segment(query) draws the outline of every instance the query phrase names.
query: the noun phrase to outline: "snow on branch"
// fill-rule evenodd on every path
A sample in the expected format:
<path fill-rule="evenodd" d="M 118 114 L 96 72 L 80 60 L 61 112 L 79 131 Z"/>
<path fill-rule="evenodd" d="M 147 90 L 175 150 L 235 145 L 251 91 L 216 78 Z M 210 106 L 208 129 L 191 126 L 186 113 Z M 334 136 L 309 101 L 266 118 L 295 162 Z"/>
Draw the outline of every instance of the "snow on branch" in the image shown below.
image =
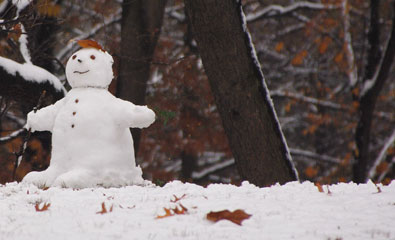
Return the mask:
<path fill-rule="evenodd" d="M 184 7 L 184 5 L 182 4 L 177 6 L 168 7 L 165 9 L 165 13 L 170 17 L 177 20 L 177 21 L 181 22 L 185 22 L 186 18 L 185 19 L 185 14 L 179 13 L 178 10 L 182 10 Z"/>
<path fill-rule="evenodd" d="M 25 81 L 37 83 L 43 83 L 47 82 L 52 85 L 57 92 L 61 92 L 66 93 L 65 89 L 58 78 L 46 70 L 40 67 L 27 63 L 21 64 L 9 59 L 0 56 L 0 75 L 4 74 L 8 74 L 17 77 L 17 75 L 21 76 Z"/>
<path fill-rule="evenodd" d="M 375 159 L 374 163 L 370 169 L 368 174 L 368 178 L 371 179 L 376 175 L 376 169 L 379 164 L 384 161 L 387 154 L 387 150 L 394 144 L 395 140 L 395 129 L 394 129 L 391 135 L 385 142 L 385 143 L 376 159 Z"/>
<path fill-rule="evenodd" d="M 201 170 L 202 171 L 196 171 L 192 173 L 192 177 L 193 179 L 198 180 L 203 178 L 209 175 L 235 164 L 235 160 L 233 158 L 223 161 L 221 161 Z M 314 159 L 321 161 L 337 164 L 338 164 L 342 163 L 340 159 L 325 155 L 321 154 L 318 154 L 310 151 L 292 148 L 290 148 L 290 153 L 295 156 L 302 156 Z"/>
<path fill-rule="evenodd" d="M 192 174 L 192 178 L 196 180 L 201 179 L 210 174 L 223 169 L 232 165 L 236 162 L 235 161 L 234 159 L 228 159 L 230 160 L 223 161 L 219 163 L 213 165 L 207 168 L 202 170 L 199 172 L 193 172 Z"/>
<path fill-rule="evenodd" d="M 81 6 L 80 5 L 75 3 L 76 2 L 68 1 L 63 1 L 62 4 L 63 5 L 72 9 L 69 9 L 76 12 L 83 12 L 81 13 L 86 14 L 92 17 L 97 17 L 98 15 L 99 14 L 95 11 L 89 8 Z"/>
<path fill-rule="evenodd" d="M 316 105 L 317 105 L 338 110 L 346 109 L 346 107 L 344 107 L 340 104 L 331 102 L 330 101 L 322 100 L 316 98 L 308 97 L 298 93 L 288 92 L 286 92 L 277 90 L 275 91 L 271 91 L 271 96 L 274 97 L 287 97 L 302 101 Z"/>
<path fill-rule="evenodd" d="M 17 8 L 17 16 L 18 16 L 20 12 L 30 4 L 33 0 L 12 0 L 12 4 Z M 6 2 L 5 0 L 4 2 Z"/>
<path fill-rule="evenodd" d="M 339 7 L 338 5 L 324 4 L 320 3 L 316 3 L 305 1 L 301 1 L 303 2 L 297 2 L 288 6 L 282 7 L 284 6 L 276 5 L 270 5 L 261 10 L 254 13 L 249 13 L 246 17 L 247 22 L 253 22 L 265 17 L 272 17 L 274 16 L 287 14 L 296 10 L 301 9 L 308 9 L 317 10 L 330 9 L 330 10 L 334 9 L 338 9 Z"/>
<path fill-rule="evenodd" d="M 382 172 L 378 179 L 379 182 L 383 181 L 384 178 L 387 174 L 390 169 L 392 169 L 392 168 L 395 163 L 395 156 L 394 156 L 389 164 L 388 163 L 387 169 Z"/>
<path fill-rule="evenodd" d="M 290 151 L 292 155 L 299 156 L 303 156 L 315 159 L 322 161 L 331 163 L 340 164 L 341 162 L 341 160 L 340 159 L 325 155 L 315 153 L 310 151 L 298 149 L 292 148 L 290 148 Z"/>
<path fill-rule="evenodd" d="M 2 137 L 0 137 L 0 142 L 4 142 L 14 139 L 18 137 L 27 130 L 23 128 L 22 128 L 18 130 L 17 130 L 6 136 Z"/>
<path fill-rule="evenodd" d="M 298 93 L 291 92 L 279 90 L 274 90 L 270 92 L 271 97 L 285 97 L 294 99 L 319 106 L 326 107 L 335 110 L 352 110 L 352 107 L 350 106 L 345 105 L 315 98 L 306 96 L 302 94 Z M 393 113 L 383 112 L 374 112 L 374 115 L 381 118 L 391 121 L 394 117 Z"/>
<path fill-rule="evenodd" d="M 0 5 L 0 13 L 3 13 L 6 8 L 8 4 L 8 1 L 5 0 L 1 2 Z"/>
<path fill-rule="evenodd" d="M 285 29 L 280 30 L 271 36 L 270 37 L 270 38 L 272 41 L 277 39 L 280 36 L 282 36 L 293 33 L 294 32 L 304 28 L 305 26 L 305 24 L 303 23 L 299 23 L 297 24 L 291 25 L 284 28 Z"/>
<path fill-rule="evenodd" d="M 23 118 L 17 116 L 13 113 L 8 111 L 8 112 L 5 113 L 4 117 L 12 121 L 17 124 L 17 125 L 21 127 L 25 125 L 26 121 L 26 120 L 27 119 Z"/>
<path fill-rule="evenodd" d="M 25 28 L 23 24 L 21 24 L 21 29 L 22 33 L 20 37 L 19 38 L 20 49 L 21 55 L 22 55 L 24 59 L 27 64 L 33 64 L 31 60 L 31 57 L 30 52 L 28 46 L 28 39 L 27 41 L 28 36 L 25 30 Z"/>
<path fill-rule="evenodd" d="M 344 20 L 344 25 L 343 29 L 344 33 L 344 43 L 346 54 L 348 69 L 347 73 L 349 80 L 349 84 L 352 88 L 353 87 L 355 86 L 358 80 L 358 70 L 355 63 L 355 58 L 353 49 L 352 44 L 352 39 L 350 29 L 350 21 L 349 8 L 350 8 L 348 0 L 344 0 L 342 3 L 342 16 Z"/>

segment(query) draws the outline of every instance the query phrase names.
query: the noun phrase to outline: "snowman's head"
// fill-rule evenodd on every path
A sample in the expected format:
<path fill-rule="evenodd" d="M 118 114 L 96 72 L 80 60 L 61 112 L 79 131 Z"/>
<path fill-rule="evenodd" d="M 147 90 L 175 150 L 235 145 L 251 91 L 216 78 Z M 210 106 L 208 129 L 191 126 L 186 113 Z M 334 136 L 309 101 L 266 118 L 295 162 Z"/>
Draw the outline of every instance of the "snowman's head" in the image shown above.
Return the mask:
<path fill-rule="evenodd" d="M 111 82 L 114 76 L 113 75 L 112 65 L 114 61 L 113 60 L 112 56 L 105 51 L 100 49 L 90 47 L 88 48 L 84 48 L 74 53 L 69 59 L 66 66 L 66 76 L 69 83 L 72 88 L 85 87 L 94 87 L 107 88 Z"/>

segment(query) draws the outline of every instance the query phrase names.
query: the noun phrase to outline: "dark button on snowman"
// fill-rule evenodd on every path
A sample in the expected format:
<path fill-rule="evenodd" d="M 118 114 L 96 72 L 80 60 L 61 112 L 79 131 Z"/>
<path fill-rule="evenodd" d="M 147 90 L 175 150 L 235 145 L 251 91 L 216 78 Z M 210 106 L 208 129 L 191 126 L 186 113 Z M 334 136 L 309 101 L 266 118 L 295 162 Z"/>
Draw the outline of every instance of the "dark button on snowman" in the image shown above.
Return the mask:
<path fill-rule="evenodd" d="M 133 140 L 129 130 L 130 127 L 144 128 L 150 126 L 155 120 L 155 115 L 153 111 L 145 106 L 138 106 L 126 101 L 117 98 L 108 92 L 108 87 L 113 78 L 112 66 L 113 62 L 112 56 L 102 49 L 96 42 L 89 40 L 82 40 L 85 47 L 73 54 L 69 59 L 66 66 L 66 74 L 68 82 L 72 88 L 64 98 L 51 105 L 36 112 L 29 112 L 26 127 L 36 131 L 52 131 L 52 149 L 50 166 L 44 172 L 30 172 L 22 181 L 32 183 L 40 187 L 53 186 L 79 188 L 100 186 L 109 187 L 115 187 L 136 184 L 143 184 L 142 171 L 135 163 Z"/>

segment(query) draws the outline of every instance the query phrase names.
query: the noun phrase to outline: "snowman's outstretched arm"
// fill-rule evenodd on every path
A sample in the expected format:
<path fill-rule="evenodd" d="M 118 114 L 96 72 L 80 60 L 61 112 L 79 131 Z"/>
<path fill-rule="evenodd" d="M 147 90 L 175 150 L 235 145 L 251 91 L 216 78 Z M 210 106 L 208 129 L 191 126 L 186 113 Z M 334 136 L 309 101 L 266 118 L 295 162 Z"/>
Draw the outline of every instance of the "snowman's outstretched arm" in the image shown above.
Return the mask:
<path fill-rule="evenodd" d="M 153 111 L 146 106 L 141 106 L 135 105 L 132 103 L 125 101 L 122 100 L 121 120 L 122 124 L 132 128 L 145 128 L 151 125 L 155 120 L 155 115 L 154 111 Z"/>
<path fill-rule="evenodd" d="M 64 99 L 62 99 L 53 104 L 41 109 L 35 112 L 33 111 L 29 112 L 27 116 L 27 122 L 25 128 L 27 129 L 31 129 L 31 132 L 38 131 L 52 131 L 55 120 L 56 117 L 59 110 L 63 105 L 64 103 Z"/>

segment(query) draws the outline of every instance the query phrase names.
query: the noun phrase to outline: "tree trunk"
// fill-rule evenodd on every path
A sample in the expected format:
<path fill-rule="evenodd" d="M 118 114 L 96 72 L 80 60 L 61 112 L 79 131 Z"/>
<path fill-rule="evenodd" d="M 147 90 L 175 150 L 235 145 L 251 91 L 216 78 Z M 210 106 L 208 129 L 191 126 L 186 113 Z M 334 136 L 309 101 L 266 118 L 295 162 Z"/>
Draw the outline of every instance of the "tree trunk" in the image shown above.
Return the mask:
<path fill-rule="evenodd" d="M 297 180 L 297 173 L 294 167 L 274 109 L 248 32 L 245 25 L 240 1 L 228 0 L 217 1 L 209 0 L 185 0 L 186 12 L 196 41 L 218 110 L 221 116 L 223 123 L 236 163 L 237 167 L 242 179 L 247 180 L 259 186 L 267 186 L 278 182 L 282 184 L 291 181 Z"/>
<path fill-rule="evenodd" d="M 364 92 L 364 88 L 359 99 L 359 121 L 357 125 L 355 136 L 356 143 L 355 160 L 353 167 L 353 181 L 359 183 L 363 183 L 367 181 L 368 176 L 369 154 L 369 149 L 371 129 L 372 122 L 375 105 L 380 92 L 383 88 L 384 84 L 388 77 L 395 55 L 395 1 L 393 4 L 393 12 L 392 29 L 388 40 L 388 44 L 385 47 L 383 59 L 378 60 L 378 56 L 380 56 L 379 38 L 376 36 L 379 32 L 379 26 L 378 8 L 379 1 L 371 0 L 371 21 L 368 38 L 370 49 L 368 62 L 366 67 L 366 71 L 364 79 L 364 85 L 366 86 L 367 81 L 375 80 L 374 81 L 373 85 Z"/>
<path fill-rule="evenodd" d="M 150 65 L 162 24 L 164 9 L 166 2 L 165 0 L 124 0 L 122 6 L 121 41 L 121 48 L 120 59 L 119 76 L 117 84 L 117 96 L 121 98 L 132 102 L 138 105 L 144 105 L 147 83 L 150 76 Z M 141 131 L 140 129 L 132 129 L 135 149 L 137 154 Z"/>

